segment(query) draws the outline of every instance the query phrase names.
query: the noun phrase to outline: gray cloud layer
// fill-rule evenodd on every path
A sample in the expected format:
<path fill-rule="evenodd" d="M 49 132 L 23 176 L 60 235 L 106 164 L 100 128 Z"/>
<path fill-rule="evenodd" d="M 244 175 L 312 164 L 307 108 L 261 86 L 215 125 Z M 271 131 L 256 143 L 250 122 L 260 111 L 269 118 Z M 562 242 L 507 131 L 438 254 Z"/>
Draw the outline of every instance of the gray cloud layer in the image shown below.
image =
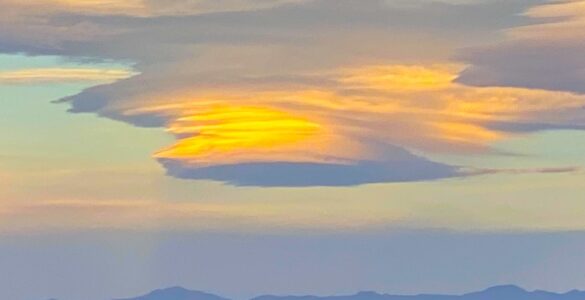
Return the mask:
<path fill-rule="evenodd" d="M 509 31 L 509 38 L 504 42 L 487 46 L 468 49 L 459 54 L 459 59 L 472 65 L 460 75 L 458 81 L 467 84 L 481 86 L 512 86 L 585 93 L 585 60 L 583 56 L 585 49 L 584 35 L 585 29 L 585 14 L 582 9 L 585 5 L 585 1 L 579 0 L 564 0 L 537 7 L 530 10 L 525 14 L 532 17 L 536 23 Z"/>

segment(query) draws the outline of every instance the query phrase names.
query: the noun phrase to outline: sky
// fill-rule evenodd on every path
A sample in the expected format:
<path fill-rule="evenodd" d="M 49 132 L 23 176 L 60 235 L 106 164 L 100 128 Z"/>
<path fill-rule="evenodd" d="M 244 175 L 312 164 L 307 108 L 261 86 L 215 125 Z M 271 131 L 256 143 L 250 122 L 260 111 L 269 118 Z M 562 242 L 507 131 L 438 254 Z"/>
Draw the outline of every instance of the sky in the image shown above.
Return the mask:
<path fill-rule="evenodd" d="M 0 299 L 99 300 L 134 296 L 157 288 L 179 285 L 241 299 L 261 294 L 340 294 L 368 290 L 391 293 L 466 292 L 498 284 L 518 284 L 527 288 L 560 291 L 585 288 L 582 272 L 585 255 L 585 78 L 585 1 L 495 0 L 141 0 L 42 0 L 26 1 L 0 0 L 0 193 Z"/>

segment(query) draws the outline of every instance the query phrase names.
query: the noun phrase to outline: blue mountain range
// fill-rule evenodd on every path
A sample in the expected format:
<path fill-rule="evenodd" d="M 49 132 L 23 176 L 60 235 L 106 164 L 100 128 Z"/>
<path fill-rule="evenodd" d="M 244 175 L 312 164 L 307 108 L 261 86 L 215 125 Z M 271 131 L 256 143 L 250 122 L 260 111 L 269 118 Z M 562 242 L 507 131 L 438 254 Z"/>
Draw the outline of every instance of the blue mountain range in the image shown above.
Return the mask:
<path fill-rule="evenodd" d="M 585 291 L 579 291 L 575 290 L 567 293 L 555 293 L 544 291 L 528 291 L 513 285 L 495 286 L 479 292 L 468 293 L 461 295 L 435 295 L 431 294 L 409 295 L 397 295 L 381 294 L 374 292 L 360 292 L 354 295 L 336 296 L 285 296 L 263 295 L 250 300 L 585 300 Z M 223 297 L 203 292 L 189 290 L 179 287 L 173 287 L 171 288 L 156 290 L 148 294 L 134 298 L 118 299 L 116 300 L 230 300 Z"/>

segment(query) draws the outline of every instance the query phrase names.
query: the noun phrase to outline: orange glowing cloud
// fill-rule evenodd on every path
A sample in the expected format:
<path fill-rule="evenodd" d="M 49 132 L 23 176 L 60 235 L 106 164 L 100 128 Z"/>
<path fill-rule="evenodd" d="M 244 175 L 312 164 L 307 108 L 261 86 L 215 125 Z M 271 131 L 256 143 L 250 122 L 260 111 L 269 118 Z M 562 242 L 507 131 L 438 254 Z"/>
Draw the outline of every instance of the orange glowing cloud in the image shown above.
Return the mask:
<path fill-rule="evenodd" d="M 200 101 L 196 98 L 188 102 L 171 105 L 155 106 L 127 111 L 131 114 L 154 113 L 171 115 L 167 128 L 168 132 L 178 137 L 177 143 L 156 153 L 155 158 L 179 160 L 185 163 L 200 166 L 254 162 L 313 162 L 346 163 L 359 156 L 361 146 L 357 142 L 347 139 L 325 116 L 321 117 L 282 107 L 268 99 L 285 99 L 292 95 L 281 93 L 253 94 L 251 99 L 240 98 L 237 106 L 231 103 L 225 95 L 226 101 Z M 222 95 L 214 95 L 214 99 L 222 99 Z M 310 98 L 314 101 L 322 101 L 318 98 Z"/>
<path fill-rule="evenodd" d="M 395 66 L 370 66 L 346 70 L 340 80 L 341 83 L 360 88 L 371 88 L 385 90 L 396 90 L 398 91 L 443 89 L 449 87 L 451 83 L 458 75 L 454 72 L 460 69 L 456 66 L 446 65 L 438 65 L 426 67 L 424 66 L 412 66 L 399 65 Z"/>
<path fill-rule="evenodd" d="M 304 118 L 286 112 L 264 107 L 242 106 L 234 106 L 219 104 L 206 108 L 200 107 L 198 111 L 193 108 L 181 112 L 187 116 L 180 117 L 169 124 L 168 131 L 176 136 L 185 136 L 174 145 L 157 153 L 156 158 L 171 158 L 184 160 L 201 165 L 220 163 L 232 163 L 259 160 L 265 160 L 292 159 L 283 157 L 283 152 L 300 151 L 299 144 L 305 144 L 309 141 L 319 141 L 317 136 L 325 134 L 320 125 Z M 307 156 L 305 160 L 311 160 Z"/>

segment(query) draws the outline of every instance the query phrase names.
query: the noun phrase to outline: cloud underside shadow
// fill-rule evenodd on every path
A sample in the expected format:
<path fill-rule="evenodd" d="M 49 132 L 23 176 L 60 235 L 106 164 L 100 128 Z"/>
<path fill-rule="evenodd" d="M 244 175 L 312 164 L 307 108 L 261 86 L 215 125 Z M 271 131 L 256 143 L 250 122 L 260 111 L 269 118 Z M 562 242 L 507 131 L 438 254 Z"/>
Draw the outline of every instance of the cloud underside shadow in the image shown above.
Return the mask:
<path fill-rule="evenodd" d="M 161 164 L 166 168 L 168 175 L 178 178 L 186 179 L 209 180 L 221 181 L 231 185 L 240 186 L 285 187 L 338 186 L 351 186 L 367 184 L 395 182 L 408 182 L 434 180 L 454 177 L 463 175 L 458 168 L 451 166 L 422 159 L 418 160 L 385 162 L 364 161 L 353 164 L 307 163 L 275 162 L 247 163 L 199 167 L 187 166 L 177 161 L 161 159 Z"/>

